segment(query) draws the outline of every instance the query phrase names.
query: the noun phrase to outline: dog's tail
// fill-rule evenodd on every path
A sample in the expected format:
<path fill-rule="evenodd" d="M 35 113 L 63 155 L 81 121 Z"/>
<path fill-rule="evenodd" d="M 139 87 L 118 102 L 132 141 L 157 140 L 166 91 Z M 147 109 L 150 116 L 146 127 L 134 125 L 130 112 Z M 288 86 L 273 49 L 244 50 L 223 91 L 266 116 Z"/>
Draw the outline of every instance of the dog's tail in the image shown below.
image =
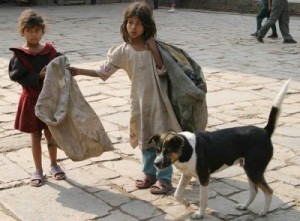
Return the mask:
<path fill-rule="evenodd" d="M 277 120 L 279 116 L 280 112 L 281 105 L 285 96 L 287 92 L 289 83 L 290 83 L 291 79 L 290 79 L 286 81 L 282 87 L 275 100 L 274 101 L 269 117 L 268 122 L 265 128 L 264 128 L 269 136 L 271 137 L 275 129 Z"/>

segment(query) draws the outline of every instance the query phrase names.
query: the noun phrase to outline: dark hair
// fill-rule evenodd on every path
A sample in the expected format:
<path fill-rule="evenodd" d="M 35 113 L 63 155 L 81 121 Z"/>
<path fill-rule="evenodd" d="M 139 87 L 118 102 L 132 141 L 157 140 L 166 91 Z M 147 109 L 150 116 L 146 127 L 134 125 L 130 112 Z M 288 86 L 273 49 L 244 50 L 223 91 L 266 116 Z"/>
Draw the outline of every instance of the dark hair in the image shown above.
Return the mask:
<path fill-rule="evenodd" d="M 18 31 L 23 37 L 24 31 L 25 29 L 37 26 L 41 28 L 44 34 L 45 30 L 45 19 L 40 15 L 36 12 L 31 9 L 27 9 L 22 12 L 18 20 Z"/>
<path fill-rule="evenodd" d="M 138 1 L 139 2 L 134 2 L 129 5 L 128 6 L 125 10 L 124 15 L 124 19 L 122 24 L 120 28 L 120 31 L 122 35 L 124 41 L 128 43 L 130 42 L 130 37 L 127 31 L 126 25 L 130 17 L 136 16 L 140 19 L 144 28 L 143 38 L 146 40 L 152 37 L 155 37 L 156 33 L 156 27 L 155 22 L 152 15 L 152 11 L 148 4 L 147 3 Z"/>

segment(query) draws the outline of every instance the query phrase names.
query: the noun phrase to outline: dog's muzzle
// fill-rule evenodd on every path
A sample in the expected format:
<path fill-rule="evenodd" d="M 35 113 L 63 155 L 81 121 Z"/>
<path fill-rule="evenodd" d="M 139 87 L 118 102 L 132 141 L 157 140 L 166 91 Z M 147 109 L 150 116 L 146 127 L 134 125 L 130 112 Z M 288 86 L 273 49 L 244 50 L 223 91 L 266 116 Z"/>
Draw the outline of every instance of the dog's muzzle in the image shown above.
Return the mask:
<path fill-rule="evenodd" d="M 165 157 L 161 154 L 157 156 L 154 162 L 154 164 L 156 168 L 161 170 L 166 168 L 167 166 L 165 162 L 164 158 Z"/>

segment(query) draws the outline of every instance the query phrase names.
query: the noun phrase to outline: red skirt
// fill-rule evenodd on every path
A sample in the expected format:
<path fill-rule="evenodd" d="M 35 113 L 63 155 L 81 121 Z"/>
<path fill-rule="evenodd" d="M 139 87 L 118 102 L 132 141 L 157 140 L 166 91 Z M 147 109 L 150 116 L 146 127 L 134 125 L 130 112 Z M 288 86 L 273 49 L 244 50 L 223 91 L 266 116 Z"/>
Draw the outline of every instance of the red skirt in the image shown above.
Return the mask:
<path fill-rule="evenodd" d="M 22 132 L 31 133 L 36 131 L 40 131 L 47 127 L 47 125 L 38 118 L 36 117 L 35 112 L 35 106 L 37 102 L 37 100 L 41 90 L 40 88 L 27 88 L 23 87 L 23 90 L 21 96 L 19 100 L 18 108 L 16 116 L 14 128 Z"/>

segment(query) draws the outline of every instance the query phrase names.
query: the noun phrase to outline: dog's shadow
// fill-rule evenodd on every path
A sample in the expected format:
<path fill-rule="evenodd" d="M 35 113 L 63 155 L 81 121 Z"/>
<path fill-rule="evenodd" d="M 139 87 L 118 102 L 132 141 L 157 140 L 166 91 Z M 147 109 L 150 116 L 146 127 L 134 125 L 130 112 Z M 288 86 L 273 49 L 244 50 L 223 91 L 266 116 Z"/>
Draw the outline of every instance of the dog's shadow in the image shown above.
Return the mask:
<path fill-rule="evenodd" d="M 247 217 L 246 220 L 281 220 L 298 221 L 300 216 L 300 212 L 293 208 L 296 204 L 295 200 L 292 195 L 276 191 L 276 187 L 278 184 L 273 180 L 269 183 L 274 192 L 270 208 L 266 217 L 260 217 L 256 214 L 264 207 L 264 197 L 263 193 L 260 189 L 255 199 L 247 210 L 238 210 L 234 207 L 239 203 L 244 203 L 249 198 L 249 187 L 247 179 L 245 175 L 241 175 L 230 178 L 223 177 L 217 175 L 212 177 L 209 186 L 209 197 L 208 201 L 207 214 L 223 219 L 229 220 L 243 216 Z M 200 187 L 198 181 L 192 180 L 185 190 L 185 198 L 198 209 L 199 207 Z"/>
<path fill-rule="evenodd" d="M 132 215 L 139 218 L 146 217 L 148 211 L 154 211 L 160 213 L 163 211 L 169 214 L 172 207 L 168 207 L 160 202 L 164 197 L 151 201 L 149 197 L 143 198 L 144 194 L 137 193 L 133 199 L 127 192 L 122 193 L 114 189 L 107 182 L 111 182 L 104 179 L 100 180 L 89 176 L 82 172 L 73 172 L 69 171 L 67 181 L 61 181 L 47 182 L 47 185 L 55 190 L 56 200 L 61 206 L 61 212 L 66 214 L 71 213 L 75 216 L 80 216 L 83 220 L 87 220 L 101 217 L 114 218 L 113 220 L 118 220 L 119 215 L 124 215 L 133 213 L 127 208 L 139 208 L 140 204 L 149 209 L 141 215 L 138 211 Z M 292 194 L 288 195 L 281 189 L 276 191 L 277 180 L 265 177 L 274 191 L 273 199 L 271 205 L 270 210 L 267 216 L 263 218 L 259 218 L 256 214 L 263 207 L 264 201 L 262 192 L 260 190 L 257 196 L 253 203 L 250 205 L 249 210 L 243 211 L 235 209 L 236 204 L 244 202 L 248 198 L 249 192 L 249 188 L 246 176 L 243 173 L 241 168 L 234 166 L 219 173 L 213 174 L 210 185 L 207 213 L 203 220 L 231 220 L 246 217 L 244 220 L 250 220 L 257 219 L 273 221 L 280 220 L 298 221 L 300 215 L 299 211 L 294 209 L 295 201 Z M 184 197 L 193 204 L 185 212 L 181 211 L 182 217 L 175 217 L 179 220 L 190 220 L 190 215 L 198 209 L 200 189 L 198 182 L 193 179 L 188 186 L 185 191 Z M 174 202 L 173 193 L 169 193 L 167 197 Z M 182 208 L 179 203 L 175 203 L 172 208 Z M 80 174 L 80 179 L 77 175 Z M 165 206 L 159 206 L 160 204 Z"/>

